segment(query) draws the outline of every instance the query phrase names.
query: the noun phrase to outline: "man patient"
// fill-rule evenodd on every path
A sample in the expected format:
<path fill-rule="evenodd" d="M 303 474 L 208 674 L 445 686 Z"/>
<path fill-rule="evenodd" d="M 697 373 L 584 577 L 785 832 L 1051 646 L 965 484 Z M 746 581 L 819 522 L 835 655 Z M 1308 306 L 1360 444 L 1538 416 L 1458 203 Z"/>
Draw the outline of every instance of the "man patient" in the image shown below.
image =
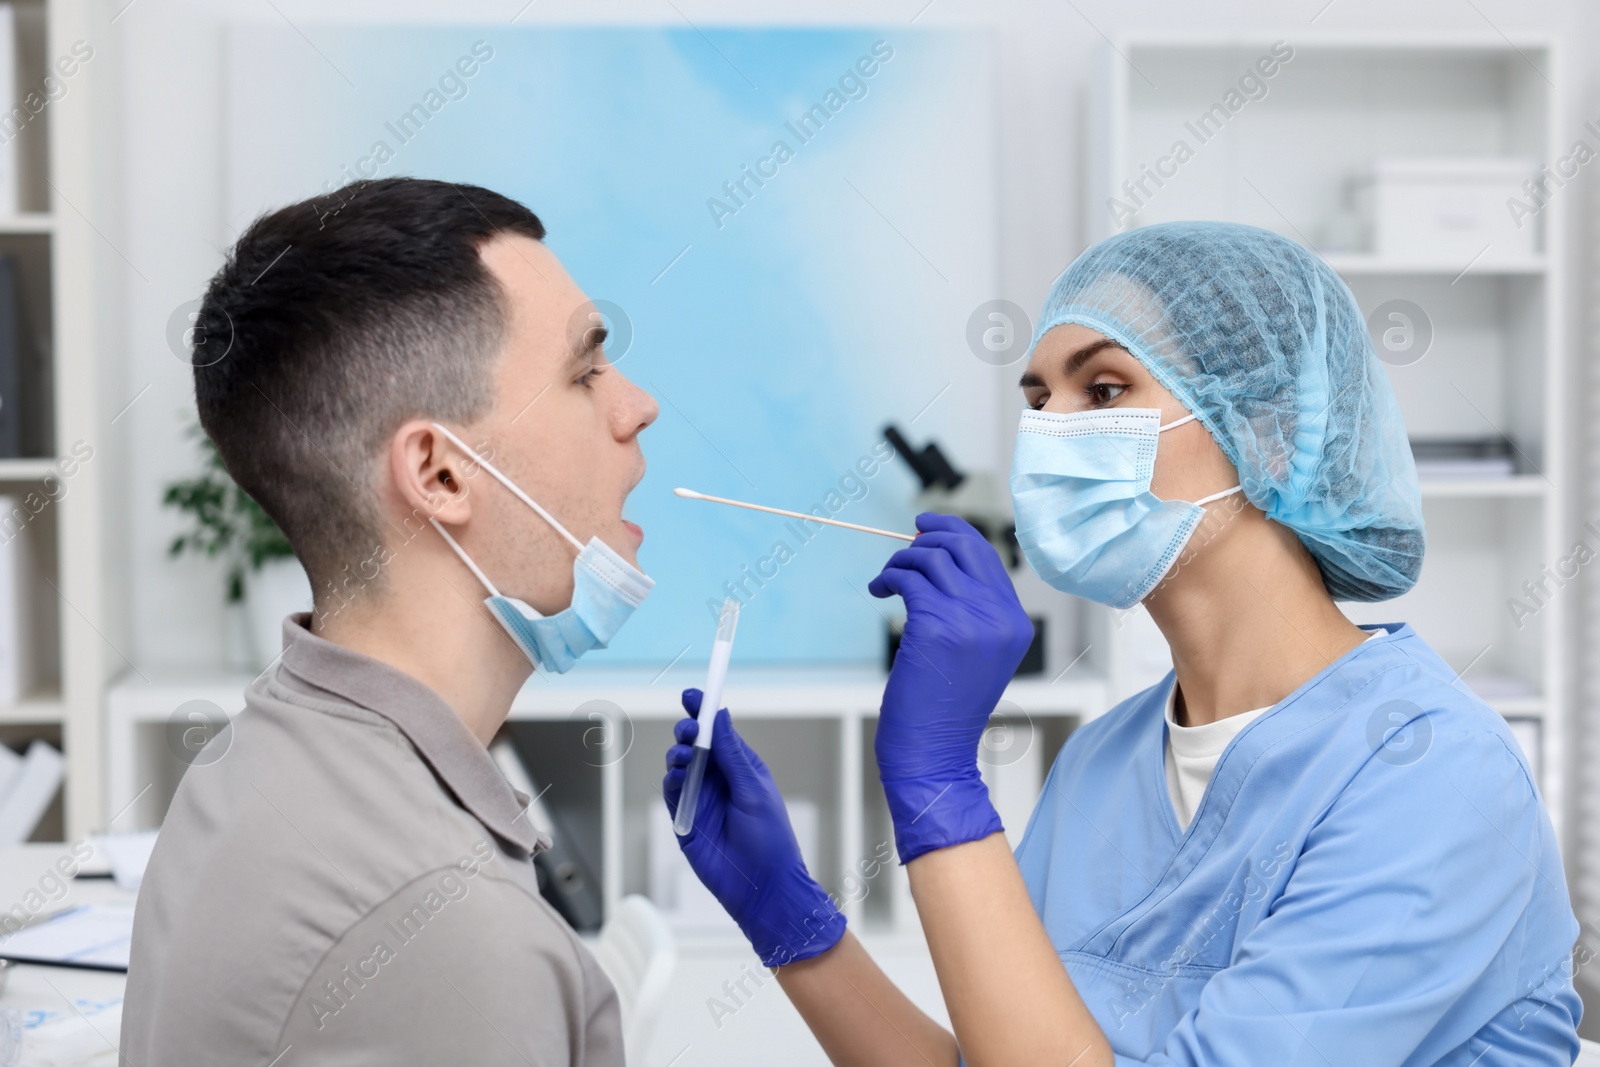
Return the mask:
<path fill-rule="evenodd" d="M 607 362 L 594 309 L 545 244 L 542 222 L 522 205 L 482 188 L 409 178 L 354 183 L 329 200 L 299 202 L 256 220 L 209 284 L 196 325 L 211 346 L 194 363 L 199 419 L 233 477 L 283 530 L 313 583 L 313 609 L 284 620 L 282 657 L 246 690 L 243 710 L 183 776 L 139 892 L 120 1046 L 126 1064 L 412 1064 L 621 1065 L 623 1054 L 616 993 L 594 959 L 540 895 L 530 857 L 550 845 L 486 751 L 533 668 L 563 671 L 588 649 L 605 645 L 652 585 L 635 564 L 642 533 L 621 514 L 645 467 L 637 435 L 657 417 L 656 403 Z"/>

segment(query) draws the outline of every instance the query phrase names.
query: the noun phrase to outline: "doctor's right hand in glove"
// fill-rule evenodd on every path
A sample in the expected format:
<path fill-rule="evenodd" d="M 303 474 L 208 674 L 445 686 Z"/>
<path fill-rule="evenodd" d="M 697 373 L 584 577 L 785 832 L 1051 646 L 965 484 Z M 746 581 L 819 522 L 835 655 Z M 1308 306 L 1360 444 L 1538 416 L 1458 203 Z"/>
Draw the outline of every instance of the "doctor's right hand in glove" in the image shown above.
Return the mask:
<path fill-rule="evenodd" d="M 845 933 L 846 918 L 806 869 L 782 799 L 765 764 L 732 727 L 728 710 L 717 710 L 710 756 L 691 830 L 678 841 L 697 876 L 740 927 L 765 966 L 778 967 L 816 956 L 834 946 Z M 676 744 L 667 751 L 663 791 L 669 810 L 675 815 L 700 725 L 702 692 L 696 688 L 683 692 L 683 707 L 692 716 L 675 723 Z"/>
<path fill-rule="evenodd" d="M 991 714 L 1033 639 L 1032 623 L 1020 605 L 1009 576 L 996 551 L 974 527 L 957 517 L 927 512 L 917 517 L 918 536 L 910 546 L 895 553 L 867 588 L 875 597 L 902 596 L 908 616 L 884 694 L 876 734 L 875 751 L 903 865 L 926 852 L 981 839 L 1003 829 L 977 766 L 978 746 Z"/>

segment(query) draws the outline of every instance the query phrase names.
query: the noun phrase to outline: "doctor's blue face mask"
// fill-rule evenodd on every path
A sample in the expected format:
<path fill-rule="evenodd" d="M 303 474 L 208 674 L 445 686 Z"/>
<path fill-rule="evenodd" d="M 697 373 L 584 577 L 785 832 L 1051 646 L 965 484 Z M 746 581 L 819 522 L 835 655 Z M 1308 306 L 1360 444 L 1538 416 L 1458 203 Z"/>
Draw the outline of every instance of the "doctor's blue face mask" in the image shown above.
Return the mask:
<path fill-rule="evenodd" d="M 1120 609 L 1131 608 L 1151 592 L 1168 571 L 1205 515 L 1204 505 L 1242 490 L 1238 485 L 1195 502 L 1158 499 L 1150 489 L 1159 434 L 1195 419 L 1194 413 L 1162 426 L 1160 409 L 1128 408 L 1062 414 L 1030 410 L 1021 415 L 1010 480 L 1018 541 L 1034 572 L 1056 589 Z"/>
<path fill-rule="evenodd" d="M 566 673 L 586 651 L 606 647 L 644 599 L 655 583 L 595 536 L 586 544 L 579 541 L 549 513 L 445 426 L 433 424 L 445 437 L 473 457 L 474 461 L 538 514 L 578 551 L 574 564 L 574 590 L 570 606 L 547 617 L 520 599 L 503 595 L 437 520 L 430 517 L 431 524 L 490 593 L 483 603 L 534 665 L 555 673 Z"/>

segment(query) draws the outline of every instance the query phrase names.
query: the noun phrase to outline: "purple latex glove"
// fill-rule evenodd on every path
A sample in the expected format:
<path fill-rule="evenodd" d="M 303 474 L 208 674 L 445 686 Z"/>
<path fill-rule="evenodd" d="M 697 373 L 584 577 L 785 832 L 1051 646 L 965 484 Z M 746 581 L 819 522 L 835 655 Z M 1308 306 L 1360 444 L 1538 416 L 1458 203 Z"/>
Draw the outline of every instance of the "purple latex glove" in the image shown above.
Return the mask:
<path fill-rule="evenodd" d="M 832 900 L 807 871 L 782 799 L 764 762 L 733 729 L 727 709 L 717 711 L 711 750 L 691 831 L 677 840 L 695 873 L 737 923 L 766 967 L 776 967 L 815 956 L 830 948 L 842 938 L 847 921 Z M 675 814 L 699 727 L 702 692 L 693 688 L 683 691 L 683 706 L 692 718 L 680 719 L 673 730 L 677 741 L 666 753 L 667 772 L 661 787 L 670 813 Z"/>
<path fill-rule="evenodd" d="M 908 617 L 884 693 L 875 741 L 875 750 L 902 864 L 930 850 L 976 840 L 1003 829 L 977 767 L 978 746 L 991 713 L 1033 639 L 1033 629 L 997 553 L 979 531 L 955 516 L 925 513 L 916 518 L 920 533 L 911 546 L 895 553 L 867 588 L 875 597 L 902 596 Z"/>

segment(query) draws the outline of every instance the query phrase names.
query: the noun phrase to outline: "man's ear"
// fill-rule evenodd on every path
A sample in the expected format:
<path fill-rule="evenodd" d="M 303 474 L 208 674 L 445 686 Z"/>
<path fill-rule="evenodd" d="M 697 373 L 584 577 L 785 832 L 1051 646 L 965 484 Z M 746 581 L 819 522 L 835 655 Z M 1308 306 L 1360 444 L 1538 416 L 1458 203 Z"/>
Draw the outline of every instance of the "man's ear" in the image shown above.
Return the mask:
<path fill-rule="evenodd" d="M 403 424 L 389 440 L 388 463 L 391 482 L 406 512 L 405 526 L 415 529 L 426 524 L 429 518 L 437 518 L 441 523 L 455 525 L 466 522 L 471 515 L 470 480 L 478 471 L 476 460 L 451 442 L 427 419 L 414 419 Z"/>

